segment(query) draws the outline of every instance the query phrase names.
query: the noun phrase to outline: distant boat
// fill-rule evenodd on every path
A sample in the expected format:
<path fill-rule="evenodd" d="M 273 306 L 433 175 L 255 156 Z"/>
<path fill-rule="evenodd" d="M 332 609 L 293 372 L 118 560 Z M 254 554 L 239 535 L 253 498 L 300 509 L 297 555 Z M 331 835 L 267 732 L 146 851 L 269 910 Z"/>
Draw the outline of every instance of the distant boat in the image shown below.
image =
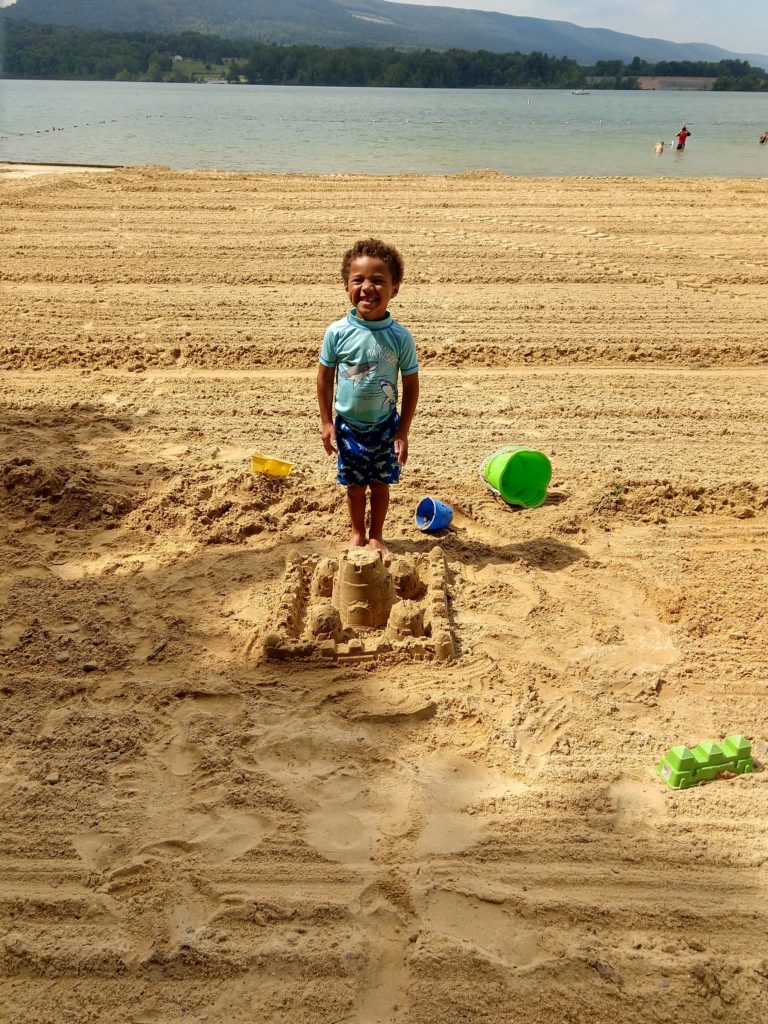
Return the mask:
<path fill-rule="evenodd" d="M 574 95 L 590 95 L 590 91 L 583 89 L 577 89 L 575 90 L 571 90 L 571 94 Z"/>

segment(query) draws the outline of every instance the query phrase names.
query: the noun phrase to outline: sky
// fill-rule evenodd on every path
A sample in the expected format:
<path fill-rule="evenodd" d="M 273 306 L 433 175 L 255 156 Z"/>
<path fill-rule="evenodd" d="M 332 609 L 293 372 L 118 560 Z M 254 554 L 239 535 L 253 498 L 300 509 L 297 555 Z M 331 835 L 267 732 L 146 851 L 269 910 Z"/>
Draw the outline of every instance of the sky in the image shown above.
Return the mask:
<path fill-rule="evenodd" d="M 404 2 L 482 10 L 500 11 L 506 14 L 570 22 L 587 28 L 605 28 L 637 36 L 661 38 L 675 42 L 704 42 L 735 52 L 768 54 L 768 2 L 764 0 L 399 0 Z"/>

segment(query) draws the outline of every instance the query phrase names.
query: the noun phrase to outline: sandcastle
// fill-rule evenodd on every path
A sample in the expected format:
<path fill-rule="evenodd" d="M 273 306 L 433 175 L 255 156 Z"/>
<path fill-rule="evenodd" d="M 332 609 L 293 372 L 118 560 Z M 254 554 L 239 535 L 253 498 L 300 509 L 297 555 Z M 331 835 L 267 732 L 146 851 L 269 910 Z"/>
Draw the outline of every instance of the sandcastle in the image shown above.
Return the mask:
<path fill-rule="evenodd" d="M 315 556 L 303 557 L 294 551 L 287 557 L 283 588 L 262 646 L 263 655 L 270 660 L 326 658 L 331 661 L 375 659 L 397 651 L 418 660 L 449 661 L 455 656 L 455 650 L 448 608 L 447 582 L 448 570 L 443 551 L 436 546 L 427 555 L 384 557 L 371 548 L 356 548 L 343 552 L 339 559 Z"/>

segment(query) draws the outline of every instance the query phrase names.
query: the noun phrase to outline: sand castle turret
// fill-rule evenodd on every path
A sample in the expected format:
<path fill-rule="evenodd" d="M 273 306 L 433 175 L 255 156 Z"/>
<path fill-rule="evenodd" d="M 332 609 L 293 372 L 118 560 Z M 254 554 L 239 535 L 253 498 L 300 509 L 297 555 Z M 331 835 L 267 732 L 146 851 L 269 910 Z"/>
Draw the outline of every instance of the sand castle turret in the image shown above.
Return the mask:
<path fill-rule="evenodd" d="M 309 636 L 319 640 L 323 639 L 337 641 L 341 639 L 343 631 L 339 610 L 329 603 L 321 603 L 312 608 L 309 615 L 307 627 Z"/>
<path fill-rule="evenodd" d="M 413 599 L 420 595 L 424 588 L 415 564 L 410 558 L 400 557 L 393 561 L 390 567 L 390 572 L 397 597 L 404 600 Z"/>
<path fill-rule="evenodd" d="M 387 635 L 394 639 L 404 639 L 408 637 L 422 637 L 424 633 L 423 609 L 415 602 L 410 600 L 404 600 L 397 603 L 392 607 L 387 626 Z"/>
<path fill-rule="evenodd" d="M 338 609 L 344 627 L 381 627 L 386 625 L 394 599 L 393 581 L 378 552 L 369 548 L 353 548 L 343 554 L 333 589 L 332 605 Z"/>

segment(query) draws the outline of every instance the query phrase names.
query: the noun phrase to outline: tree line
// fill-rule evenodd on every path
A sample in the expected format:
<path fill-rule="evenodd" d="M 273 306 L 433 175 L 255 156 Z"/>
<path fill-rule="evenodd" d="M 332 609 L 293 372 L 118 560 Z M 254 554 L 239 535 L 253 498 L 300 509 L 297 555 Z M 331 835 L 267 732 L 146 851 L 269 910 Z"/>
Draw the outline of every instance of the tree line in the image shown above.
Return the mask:
<path fill-rule="evenodd" d="M 768 73 L 741 60 L 645 62 L 636 56 L 631 62 L 601 60 L 592 66 L 581 65 L 572 59 L 535 52 L 530 54 L 459 50 L 406 52 L 390 48 L 350 47 L 339 49 L 300 45 L 285 46 L 244 40 L 234 41 L 194 32 L 163 35 L 145 32 L 116 32 L 30 24 L 8 16 L 0 16 L 0 29 L 5 35 L 3 77 L 14 78 L 189 82 L 199 77 L 184 67 L 184 61 L 198 61 L 210 67 L 225 65 L 228 82 L 275 85 L 416 87 L 423 88 L 611 88 L 637 89 L 639 76 L 715 77 L 717 90 L 768 91 Z"/>

